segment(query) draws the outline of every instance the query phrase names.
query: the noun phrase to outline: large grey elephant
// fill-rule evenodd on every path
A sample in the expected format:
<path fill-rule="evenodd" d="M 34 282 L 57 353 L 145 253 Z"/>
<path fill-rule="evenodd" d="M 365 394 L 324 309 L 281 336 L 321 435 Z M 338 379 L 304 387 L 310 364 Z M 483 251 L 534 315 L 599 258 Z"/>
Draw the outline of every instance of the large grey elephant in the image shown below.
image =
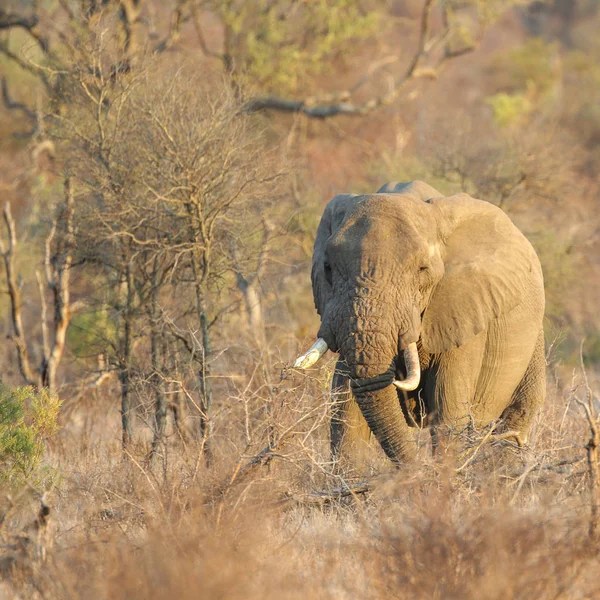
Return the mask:
<path fill-rule="evenodd" d="M 335 456 L 353 423 L 357 432 L 373 432 L 389 459 L 399 464 L 413 457 L 417 448 L 411 427 L 446 425 L 460 427 L 468 424 L 483 425 L 501 418 L 505 430 L 514 432 L 519 443 L 526 442 L 532 420 L 545 395 L 545 365 L 543 328 L 544 296 L 542 269 L 533 247 L 500 208 L 462 193 L 447 198 L 422 181 L 385 184 L 375 195 L 338 195 L 327 204 L 315 239 L 312 272 L 314 301 L 322 322 L 315 345 L 295 362 L 297 368 L 309 368 L 329 349 L 340 354 L 332 384 L 335 400 L 331 424 L 331 444 Z M 355 416 L 362 414 L 368 426 L 361 428 Z"/>

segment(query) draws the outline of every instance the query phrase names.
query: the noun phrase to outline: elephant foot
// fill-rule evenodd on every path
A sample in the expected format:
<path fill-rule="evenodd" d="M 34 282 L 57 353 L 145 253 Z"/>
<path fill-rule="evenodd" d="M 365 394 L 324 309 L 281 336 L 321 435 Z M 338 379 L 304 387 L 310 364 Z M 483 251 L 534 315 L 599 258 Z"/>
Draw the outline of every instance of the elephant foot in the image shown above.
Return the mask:
<path fill-rule="evenodd" d="M 497 441 L 513 441 L 521 448 L 525 446 L 527 442 L 527 438 L 523 436 L 519 431 L 514 430 L 510 430 L 499 433 L 495 433 L 490 436 L 490 442 Z"/>

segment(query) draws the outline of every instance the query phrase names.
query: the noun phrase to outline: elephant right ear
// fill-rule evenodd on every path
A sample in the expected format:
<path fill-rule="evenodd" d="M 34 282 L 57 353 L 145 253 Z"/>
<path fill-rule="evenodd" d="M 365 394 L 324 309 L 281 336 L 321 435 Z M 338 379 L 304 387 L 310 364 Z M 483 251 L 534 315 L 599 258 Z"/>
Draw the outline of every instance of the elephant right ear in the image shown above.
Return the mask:
<path fill-rule="evenodd" d="M 452 197 L 431 199 L 429 203 L 438 211 L 445 230 L 441 235 L 444 242 L 444 276 L 435 288 L 422 320 L 422 339 L 424 349 L 431 354 L 438 354 L 460 346 L 487 328 L 490 322 L 506 314 L 532 293 L 543 294 L 543 278 L 540 263 L 532 246 L 501 209 L 489 203 L 472 198 L 465 194 L 458 194 Z"/>
<path fill-rule="evenodd" d="M 341 194 L 336 196 L 327 204 L 320 222 L 315 239 L 312 264 L 311 277 L 315 306 L 319 315 L 323 317 L 327 305 L 333 294 L 331 287 L 325 276 L 325 254 L 327 242 L 343 222 L 349 206 L 356 204 L 352 200 L 360 197 L 352 194 Z"/>

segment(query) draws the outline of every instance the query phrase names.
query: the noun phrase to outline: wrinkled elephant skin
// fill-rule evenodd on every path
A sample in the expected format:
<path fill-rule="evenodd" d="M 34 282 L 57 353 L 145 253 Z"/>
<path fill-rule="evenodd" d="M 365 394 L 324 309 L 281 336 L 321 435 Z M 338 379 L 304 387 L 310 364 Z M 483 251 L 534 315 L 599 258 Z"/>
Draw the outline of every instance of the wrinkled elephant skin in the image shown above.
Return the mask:
<path fill-rule="evenodd" d="M 411 427 L 425 424 L 459 426 L 472 422 L 480 426 L 502 417 L 506 429 L 517 431 L 521 440 L 527 439 L 532 419 L 545 396 L 545 368 L 543 330 L 544 294 L 542 271 L 534 249 L 500 208 L 462 193 L 447 198 L 421 181 L 404 184 L 390 183 L 371 195 L 338 195 L 327 204 L 316 236 L 311 275 L 316 308 L 321 318 L 319 350 L 312 364 L 327 348 L 339 353 L 338 372 L 334 378 L 334 397 L 357 403 L 368 426 L 355 429 L 373 433 L 390 459 L 399 464 L 415 456 L 415 442 Z M 348 413 L 347 407 L 337 406 L 332 423 L 332 451 L 338 453 L 344 436 L 353 435 L 338 416 Z M 344 387 L 353 393 L 339 394 Z"/>

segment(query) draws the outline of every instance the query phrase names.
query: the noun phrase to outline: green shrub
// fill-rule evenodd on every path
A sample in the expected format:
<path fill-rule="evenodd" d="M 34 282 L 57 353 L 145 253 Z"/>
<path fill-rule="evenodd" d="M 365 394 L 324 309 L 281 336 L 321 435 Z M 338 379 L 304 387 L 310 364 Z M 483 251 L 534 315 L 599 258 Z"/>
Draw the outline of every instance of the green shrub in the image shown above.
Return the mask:
<path fill-rule="evenodd" d="M 279 0 L 272 1 L 258 0 L 225 0 L 216 4 L 218 13 L 235 40 L 230 48 L 238 67 L 248 80 L 266 89 L 280 93 L 295 92 L 313 78 L 326 72 L 335 57 L 352 47 L 352 41 L 367 39 L 382 27 L 379 12 L 367 10 L 354 0 L 320 0 L 298 4 L 294 10 L 290 10 L 290 3 Z"/>
<path fill-rule="evenodd" d="M 586 366 L 596 369 L 600 366 L 600 331 L 594 331 L 586 336 L 583 348 L 583 359 Z"/>
<path fill-rule="evenodd" d="M 513 94 L 499 93 L 487 99 L 486 102 L 492 107 L 494 120 L 500 127 L 507 127 L 518 123 L 525 117 L 529 115 L 533 108 L 531 101 L 523 94 Z"/>
<path fill-rule="evenodd" d="M 494 119 L 498 125 L 505 127 L 522 122 L 535 109 L 552 101 L 553 93 L 561 76 L 561 70 L 557 45 L 548 43 L 540 38 L 532 38 L 517 48 L 509 51 L 496 59 L 492 67 L 492 74 L 498 86 L 498 92 L 487 99 L 494 112 Z"/>
<path fill-rule="evenodd" d="M 45 478 L 46 472 L 40 466 L 47 439 L 56 432 L 58 414 L 61 403 L 56 396 L 44 389 L 37 391 L 32 387 L 24 387 L 12 389 L 0 383 L 0 484 L 19 485 L 26 479 L 36 484 Z"/>
<path fill-rule="evenodd" d="M 527 93 L 532 97 L 541 98 L 550 93 L 561 76 L 560 63 L 557 57 L 558 49 L 556 44 L 550 44 L 540 38 L 532 38 L 519 47 L 508 52 L 497 59 L 493 68 L 505 91 L 516 93 Z"/>
<path fill-rule="evenodd" d="M 78 358 L 83 358 L 96 357 L 97 355 L 108 351 L 111 345 L 115 343 L 117 334 L 114 319 L 111 319 L 107 308 L 103 307 L 99 309 L 86 312 L 81 312 L 74 315 L 67 331 L 67 344 L 71 352 Z"/>

